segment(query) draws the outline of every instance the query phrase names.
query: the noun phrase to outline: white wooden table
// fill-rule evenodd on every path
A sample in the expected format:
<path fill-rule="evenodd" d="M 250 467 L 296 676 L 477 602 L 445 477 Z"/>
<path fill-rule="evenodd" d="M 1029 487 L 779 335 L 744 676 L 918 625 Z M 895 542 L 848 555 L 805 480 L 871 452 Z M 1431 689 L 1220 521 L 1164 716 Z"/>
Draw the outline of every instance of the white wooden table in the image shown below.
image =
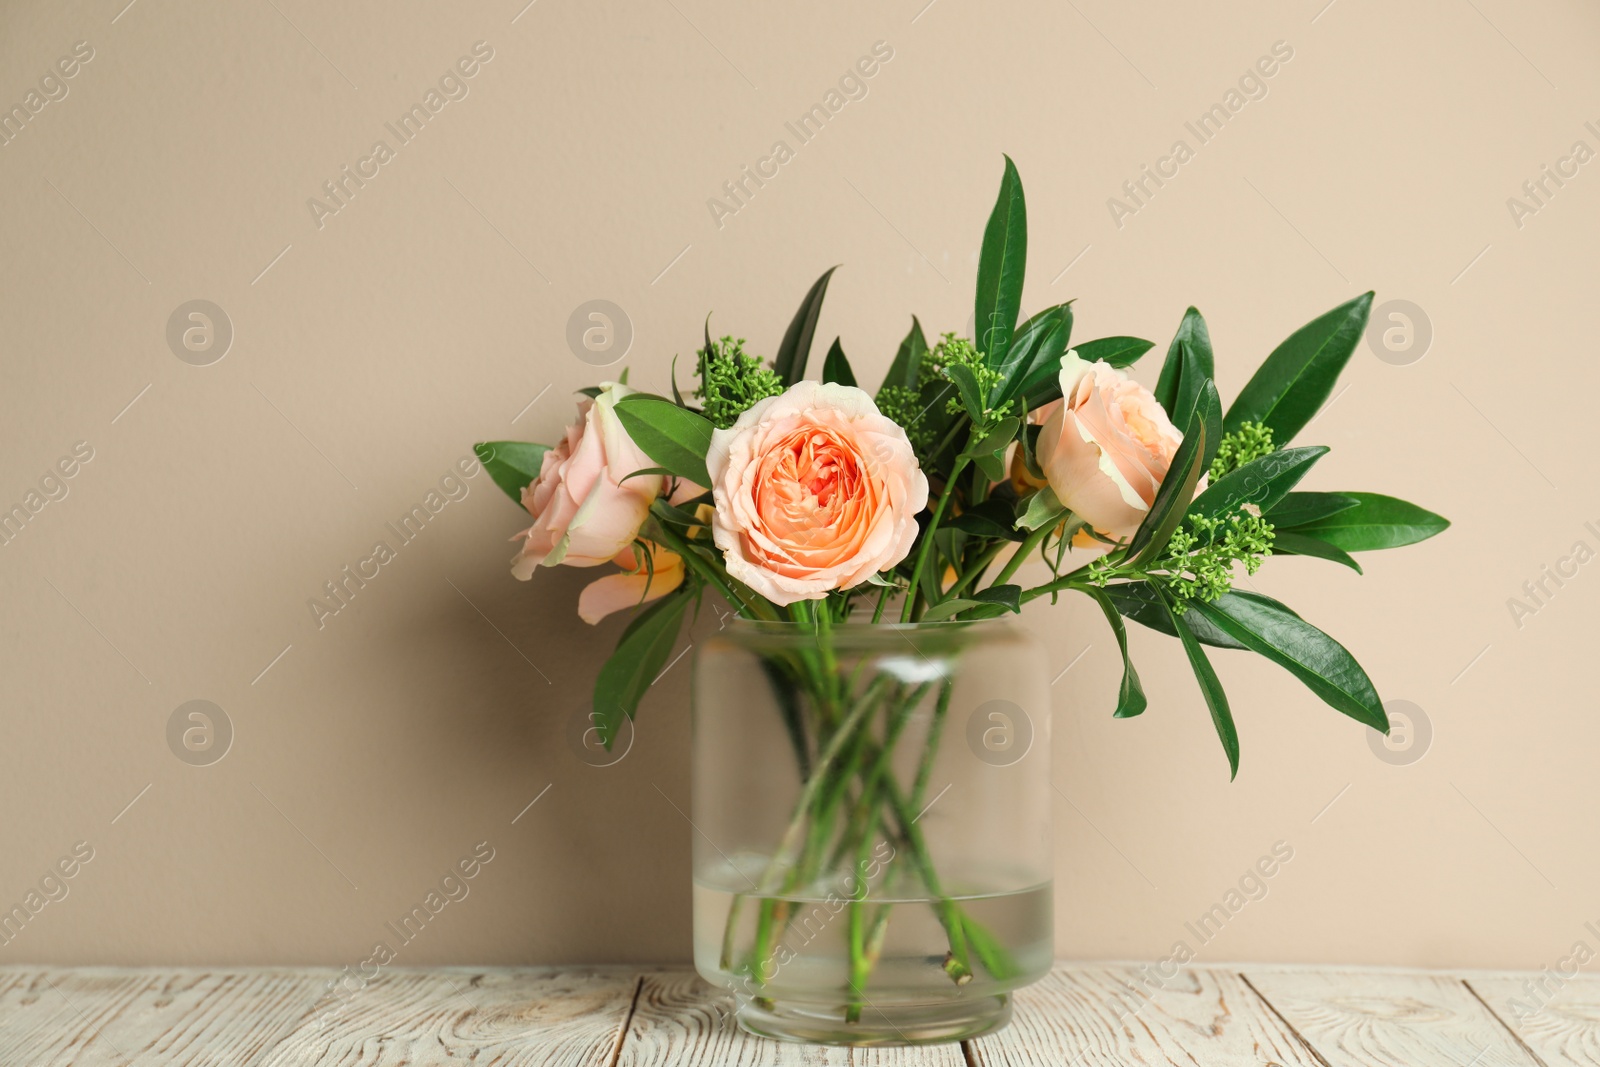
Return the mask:
<path fill-rule="evenodd" d="M 1577 977 L 1531 1000 L 1522 974 L 1449 974 L 1244 966 L 1188 970 L 1153 992 L 1136 967 L 1063 963 L 1044 981 L 1019 993 L 1014 1023 L 1002 1033 L 970 1042 L 913 1049 L 854 1051 L 790 1045 L 744 1036 L 731 1021 L 726 1004 L 688 971 L 608 967 L 385 970 L 345 1001 L 325 993 L 336 972 L 322 969 L 191 970 L 0 968 L 0 1065 L 121 1065 L 516 1065 L 870 1065 L 1113 1067 L 1144 1065 L 1326 1067 L 1558 1067 L 1600 1064 L 1600 978 Z M 1530 1011 L 1508 1007 L 1514 997 Z"/>

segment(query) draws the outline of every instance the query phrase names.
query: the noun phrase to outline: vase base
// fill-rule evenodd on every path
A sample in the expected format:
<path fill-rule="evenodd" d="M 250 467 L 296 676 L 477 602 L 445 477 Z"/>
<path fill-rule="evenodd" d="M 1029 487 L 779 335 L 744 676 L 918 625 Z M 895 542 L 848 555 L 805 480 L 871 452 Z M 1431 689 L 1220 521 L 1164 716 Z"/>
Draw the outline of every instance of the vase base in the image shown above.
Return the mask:
<path fill-rule="evenodd" d="M 1012 1000 L 1008 993 L 957 1002 L 862 1006 L 859 1021 L 847 1021 L 842 1010 L 836 1006 L 737 997 L 736 1019 L 742 1029 L 754 1035 L 785 1041 L 848 1047 L 910 1046 L 961 1041 L 997 1031 L 1009 1023 L 1012 1013 Z"/>

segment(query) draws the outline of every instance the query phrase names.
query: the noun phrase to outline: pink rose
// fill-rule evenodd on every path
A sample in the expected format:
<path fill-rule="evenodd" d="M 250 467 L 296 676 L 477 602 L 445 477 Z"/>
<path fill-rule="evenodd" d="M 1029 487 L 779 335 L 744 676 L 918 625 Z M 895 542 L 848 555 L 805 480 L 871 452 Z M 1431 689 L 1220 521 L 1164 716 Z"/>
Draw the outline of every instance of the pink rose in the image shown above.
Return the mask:
<path fill-rule="evenodd" d="M 1036 452 L 1040 466 L 1061 503 L 1094 528 L 1116 539 L 1130 539 L 1143 520 L 1183 438 L 1149 390 L 1103 362 L 1088 363 L 1069 351 L 1059 374 L 1063 398 L 1045 409 L 1049 418 L 1039 436 Z"/>
<path fill-rule="evenodd" d="M 854 587 L 905 559 L 918 535 L 917 515 L 927 504 L 928 487 L 903 428 L 879 413 L 870 396 L 859 388 L 803 381 L 745 411 L 731 429 L 714 431 L 707 463 L 715 502 L 712 539 L 723 552 L 728 573 L 777 605 L 822 597 L 831 590 Z"/>
<path fill-rule="evenodd" d="M 598 397 L 580 400 L 578 419 L 568 427 L 564 440 L 545 454 L 538 477 L 522 490 L 521 503 L 534 519 L 531 527 L 515 536 L 524 542 L 513 562 L 513 576 L 527 581 L 537 565 L 596 566 L 613 560 L 630 547 L 664 483 L 662 475 L 626 476 L 657 465 L 632 442 L 615 411 L 616 401 L 634 391 L 618 383 L 603 383 Z"/>

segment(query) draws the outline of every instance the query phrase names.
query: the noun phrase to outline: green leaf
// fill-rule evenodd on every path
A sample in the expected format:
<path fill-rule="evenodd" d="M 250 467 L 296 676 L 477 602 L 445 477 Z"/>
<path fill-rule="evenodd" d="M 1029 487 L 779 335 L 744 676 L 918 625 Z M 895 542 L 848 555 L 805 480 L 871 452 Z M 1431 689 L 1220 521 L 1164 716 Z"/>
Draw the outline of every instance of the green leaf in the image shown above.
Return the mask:
<path fill-rule="evenodd" d="M 1285 528 L 1316 521 L 1357 506 L 1359 501 L 1350 494 L 1318 492 L 1300 492 L 1290 491 L 1265 516 L 1276 527 Z"/>
<path fill-rule="evenodd" d="M 706 467 L 706 457 L 710 447 L 713 424 L 702 416 L 662 398 L 635 393 L 624 397 L 617 402 L 615 410 L 630 437 L 647 456 L 674 475 L 704 486 L 710 485 L 711 480 Z"/>
<path fill-rule="evenodd" d="M 1042 391 L 1053 383 L 1058 390 L 1061 361 L 1069 345 L 1073 315 L 1069 302 L 1048 308 L 1028 320 L 1018 329 L 1008 350 L 1005 361 L 999 368 L 1000 377 L 991 395 L 991 408 L 1004 409 L 1015 398 Z"/>
<path fill-rule="evenodd" d="M 910 390 L 917 391 L 922 358 L 928 351 L 928 346 L 918 319 L 914 315 L 912 326 L 900 345 L 880 389 L 896 386 Z"/>
<path fill-rule="evenodd" d="M 631 472 L 619 480 L 618 485 L 623 484 L 635 477 L 658 475 L 672 476 L 672 472 L 666 468 L 660 467 L 649 467 Z"/>
<path fill-rule="evenodd" d="M 680 407 L 688 407 L 676 381 L 676 361 L 678 357 L 676 354 L 672 357 L 670 372 L 670 382 L 673 399 L 676 404 Z"/>
<path fill-rule="evenodd" d="M 1245 504 L 1254 504 L 1264 513 L 1271 510 L 1329 449 L 1325 445 L 1297 447 L 1269 453 L 1247 463 L 1224 476 L 1197 497 L 1191 507 L 1191 513 L 1211 518 L 1232 514 Z"/>
<path fill-rule="evenodd" d="M 547 446 L 522 442 L 497 441 L 474 444 L 474 451 L 485 469 L 496 484 L 520 505 L 522 489 L 538 477 L 545 454 L 551 449 Z"/>
<path fill-rule="evenodd" d="M 1002 420 L 979 441 L 967 448 L 966 453 L 990 481 L 996 483 L 1005 481 L 1007 474 L 1004 461 L 1004 453 L 1015 437 L 1021 426 L 1021 420 L 1012 415 Z"/>
<path fill-rule="evenodd" d="M 1024 513 L 1014 524 L 1017 528 L 1035 531 L 1047 525 L 1053 526 L 1063 520 L 1069 511 L 1061 503 L 1052 489 L 1046 486 L 1028 498 L 1028 505 Z"/>
<path fill-rule="evenodd" d="M 684 591 L 667 596 L 648 607 L 629 624 L 612 655 L 602 667 L 594 687 L 592 719 L 606 748 L 610 749 L 624 716 L 633 718 L 643 696 L 664 667 L 675 643 L 684 614 L 693 597 L 686 586 Z"/>
<path fill-rule="evenodd" d="M 1214 359 L 1208 329 L 1199 311 L 1191 306 L 1187 310 L 1170 344 L 1154 393 L 1157 400 L 1178 425 L 1177 417 L 1185 367 L 1184 345 L 1188 345 L 1194 373 L 1205 379 L 1214 378 Z M 1198 396 L 1198 381 L 1190 392 L 1190 396 Z"/>
<path fill-rule="evenodd" d="M 945 620 L 969 608 L 976 607 L 979 602 L 973 599 L 965 598 L 952 598 L 933 605 L 926 609 L 920 621 L 925 622 L 933 622 Z"/>
<path fill-rule="evenodd" d="M 1102 590 L 1122 615 L 1146 627 L 1174 638 L 1179 635 L 1171 623 L 1171 616 L 1157 589 L 1146 581 L 1116 583 L 1105 586 Z M 1214 627 L 1202 617 L 1191 616 L 1189 620 L 1191 631 L 1203 644 L 1229 649 L 1244 649 L 1245 646 Z"/>
<path fill-rule="evenodd" d="M 1113 336 L 1081 343 L 1073 349 L 1080 359 L 1090 362 L 1103 361 L 1115 368 L 1125 368 L 1136 362 L 1153 347 L 1153 342 L 1135 337 Z"/>
<path fill-rule="evenodd" d="M 1022 591 L 1020 586 L 1012 584 L 1003 584 L 989 587 L 973 595 L 973 598 L 984 604 L 990 604 L 1002 606 L 1012 613 L 1020 613 L 1020 598 Z"/>
<path fill-rule="evenodd" d="M 1006 480 L 1007 473 L 1002 452 L 993 452 L 978 455 L 974 457 L 974 463 L 983 475 L 992 483 L 999 483 Z"/>
<path fill-rule="evenodd" d="M 827 286 L 837 266 L 826 271 L 811 287 L 786 331 L 774 361 L 774 369 L 786 389 L 804 377 L 810 349 Z"/>
<path fill-rule="evenodd" d="M 1198 612 L 1217 627 L 1255 651 L 1290 671 L 1329 705 L 1365 725 L 1386 733 L 1389 725 L 1380 698 L 1364 670 L 1342 645 L 1274 600 L 1262 595 L 1234 590 L 1212 603 L 1190 601 L 1190 611 Z"/>
<path fill-rule="evenodd" d="M 1450 525 L 1449 520 L 1406 501 L 1374 493 L 1350 492 L 1341 494 L 1357 500 L 1356 506 L 1319 520 L 1294 527 L 1293 532 L 1312 536 L 1347 552 L 1367 551 L 1397 547 L 1422 541 L 1443 531 Z"/>
<path fill-rule="evenodd" d="M 1044 427 L 1040 425 L 1025 425 L 1019 439 L 1022 445 L 1024 466 L 1028 473 L 1036 479 L 1044 480 L 1045 476 L 1039 464 L 1037 456 L 1037 445 L 1038 439 Z"/>
<path fill-rule="evenodd" d="M 650 511 L 663 523 L 688 528 L 705 527 L 705 523 L 694 513 L 669 503 L 665 497 L 658 497 L 651 504 Z"/>
<path fill-rule="evenodd" d="M 1003 365 L 1015 331 L 1022 291 L 1026 253 L 1026 213 L 1022 184 L 1013 161 L 1007 155 L 1000 191 L 986 227 L 980 254 L 975 309 L 975 346 L 985 354 L 988 365 L 995 368 Z"/>
<path fill-rule="evenodd" d="M 1089 594 L 1100 606 L 1117 640 L 1124 664 L 1124 671 L 1114 718 L 1129 718 L 1137 716 L 1146 710 L 1148 703 L 1136 670 L 1129 656 L 1126 629 L 1116 607 L 1103 589 L 1090 589 Z"/>
<path fill-rule="evenodd" d="M 1214 385 L 1208 380 L 1204 384 L 1200 399 L 1188 422 L 1184 437 L 1156 494 L 1154 501 L 1127 549 L 1126 557 L 1137 565 L 1154 560 L 1165 547 L 1194 497 L 1194 491 L 1203 470 L 1200 461 L 1206 447 L 1208 413 L 1221 406 Z"/>
<path fill-rule="evenodd" d="M 1190 400 L 1186 392 L 1190 379 L 1186 377 L 1180 400 L 1180 409 L 1186 421 L 1190 414 L 1197 410 L 1204 420 L 1205 436 L 1200 456 L 1199 467 L 1203 477 L 1209 471 L 1222 442 L 1223 436 L 1221 402 L 1213 381 L 1208 376 L 1203 380 L 1199 394 Z M 1199 366 L 1191 348 L 1185 342 L 1185 354 L 1193 367 Z"/>
<path fill-rule="evenodd" d="M 979 423 L 983 420 L 984 400 L 979 385 L 973 372 L 969 367 L 961 364 L 951 364 L 944 369 L 944 374 L 956 386 L 964 408 L 974 423 Z"/>
<path fill-rule="evenodd" d="M 1230 767 L 1230 780 L 1236 778 L 1239 764 L 1239 742 L 1236 728 L 1227 699 L 1220 682 L 1203 649 L 1186 620 L 1186 616 L 1173 613 L 1169 605 L 1169 615 L 1183 646 L 1210 713 L 1213 723 L 1228 759 Z M 1191 602 L 1191 610 L 1198 606 L 1198 602 Z"/>
<path fill-rule="evenodd" d="M 1021 380 L 1019 396 L 1027 407 L 1036 409 L 1061 397 L 1060 375 L 1062 362 L 1068 349 L 1073 321 L 1070 313 L 1057 319 L 1052 331 L 1041 340 L 1039 350 Z"/>
<path fill-rule="evenodd" d="M 857 385 L 856 379 L 842 348 L 840 339 L 836 337 L 828 352 L 823 366 L 822 381 L 826 383 L 835 383 L 852 387 Z"/>
<path fill-rule="evenodd" d="M 1273 439 L 1280 447 L 1288 442 L 1312 419 L 1331 394 L 1338 377 L 1364 333 L 1374 293 L 1370 291 L 1335 308 L 1295 331 L 1269 355 L 1238 395 L 1223 421 L 1226 432 L 1234 432 L 1246 421 L 1264 424 L 1273 430 Z"/>
<path fill-rule="evenodd" d="M 1014 509 L 1009 501 L 996 497 L 991 497 L 976 506 L 966 509 L 959 515 L 945 521 L 941 524 L 977 537 L 1009 540 L 1020 542 L 1025 537 L 1015 529 Z"/>
<path fill-rule="evenodd" d="M 1201 394 L 1206 385 L 1213 382 L 1211 365 L 1208 356 L 1202 356 L 1189 340 L 1180 341 L 1180 351 L 1183 370 L 1180 379 L 1173 420 L 1176 425 L 1185 425 L 1199 403 Z M 1219 431 L 1221 424 L 1221 408 L 1219 397 L 1215 413 L 1207 417 Z M 1207 434 L 1212 454 L 1220 443 L 1221 432 Z M 1203 456 L 1203 467 L 1209 468 L 1211 456 Z"/>
<path fill-rule="evenodd" d="M 989 588 L 965 598 L 953 598 L 930 606 L 923 615 L 921 621 L 928 622 L 944 620 L 957 614 L 970 612 L 973 619 L 990 618 L 1009 613 L 1020 613 L 1021 586 L 1007 584 Z"/>
<path fill-rule="evenodd" d="M 1275 530 L 1272 545 L 1272 554 L 1277 555 L 1299 555 L 1313 557 L 1339 563 L 1352 569 L 1359 574 L 1363 573 L 1361 566 L 1355 559 L 1342 550 L 1317 538 L 1296 532 Z"/>

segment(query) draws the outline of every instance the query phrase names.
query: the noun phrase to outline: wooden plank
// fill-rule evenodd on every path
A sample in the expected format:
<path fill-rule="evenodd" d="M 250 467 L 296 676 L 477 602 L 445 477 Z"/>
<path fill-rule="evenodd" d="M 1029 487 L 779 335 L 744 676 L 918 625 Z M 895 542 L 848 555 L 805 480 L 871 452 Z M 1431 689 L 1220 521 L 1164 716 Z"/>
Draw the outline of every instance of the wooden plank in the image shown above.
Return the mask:
<path fill-rule="evenodd" d="M 1433 974 L 1330 972 L 1246 968 L 1244 977 L 1331 1067 L 1465 1067 L 1536 1067 L 1537 1061 L 1458 978 Z"/>
<path fill-rule="evenodd" d="M 969 1044 L 975 1067 L 1124 1067 L 1128 1065 L 1186 1065 L 1258 1067 L 1267 1063 L 1290 1067 L 1319 1067 L 1315 1058 L 1236 973 L 1205 969 L 1184 970 L 1163 982 L 1149 969 L 1059 965 L 1044 980 L 1017 993 L 1012 1026 Z"/>
<path fill-rule="evenodd" d="M 733 1064 L 744 1067 L 1023 1067 L 1124 1067 L 1130 1065 L 1333 1067 L 1589 1067 L 1600 1062 L 1600 978 L 1580 977 L 1558 983 L 1549 975 L 1483 975 L 1464 981 L 1441 975 L 1249 967 L 1245 974 L 1200 968 L 1157 983 L 1146 969 L 1063 964 L 1044 981 L 1020 992 L 1011 1028 L 975 1042 L 908 1049 L 849 1050 L 780 1043 L 744 1035 L 731 1016 L 731 1002 L 690 972 L 602 968 L 390 969 L 343 997 L 328 992 L 343 971 L 278 969 L 236 971 L 30 968 L 0 968 L 0 1063 L 33 1067 L 135 1065 L 262 1067 L 444 1065 L 471 1062 L 488 1067 L 654 1067 Z M 1528 981 L 1546 983 L 1543 996 L 1526 989 Z"/>
<path fill-rule="evenodd" d="M 1549 1067 L 1589 1067 L 1600 1062 L 1600 978 L 1586 976 L 1564 979 L 1553 973 L 1537 975 L 1499 975 L 1467 978 L 1467 986 Z"/>
<path fill-rule="evenodd" d="M 386 971 L 342 999 L 327 992 L 339 971 L 167 972 L 101 969 L 0 972 L 0 1063 L 45 1067 L 104 1064 L 255 1067 L 460 1064 L 463 1060 L 515 1067 L 611 1067 L 639 983 L 635 970 L 539 969 L 449 969 Z"/>
<path fill-rule="evenodd" d="M 687 970 L 645 974 L 631 1025 L 616 1067 L 725 1067 L 939 1067 L 963 1067 L 965 1062 L 960 1044 L 954 1043 L 916 1048 L 876 1049 L 847 1049 L 789 1043 L 753 1037 L 740 1030 L 732 1014 L 732 999 Z"/>
<path fill-rule="evenodd" d="M 384 972 L 343 1004 L 323 998 L 260 1063 L 259 1067 L 301 1067 L 308 1064 L 338 1064 L 342 1067 L 423 1067 L 470 1062 L 506 1067 L 611 1067 L 639 986 L 636 971 L 586 968 L 502 968 L 490 969 L 441 968 L 422 971 Z"/>
<path fill-rule="evenodd" d="M 225 1049 L 231 1062 L 246 1064 L 269 1049 L 274 1029 L 280 1032 L 301 1015 L 317 994 L 317 983 L 305 972 L 252 972 L 225 974 L 191 971 L 166 972 L 101 969 L 6 971 L 0 982 L 0 1064 L 53 1065 L 115 1063 L 186 1065 L 215 1063 L 219 1049 Z"/>

